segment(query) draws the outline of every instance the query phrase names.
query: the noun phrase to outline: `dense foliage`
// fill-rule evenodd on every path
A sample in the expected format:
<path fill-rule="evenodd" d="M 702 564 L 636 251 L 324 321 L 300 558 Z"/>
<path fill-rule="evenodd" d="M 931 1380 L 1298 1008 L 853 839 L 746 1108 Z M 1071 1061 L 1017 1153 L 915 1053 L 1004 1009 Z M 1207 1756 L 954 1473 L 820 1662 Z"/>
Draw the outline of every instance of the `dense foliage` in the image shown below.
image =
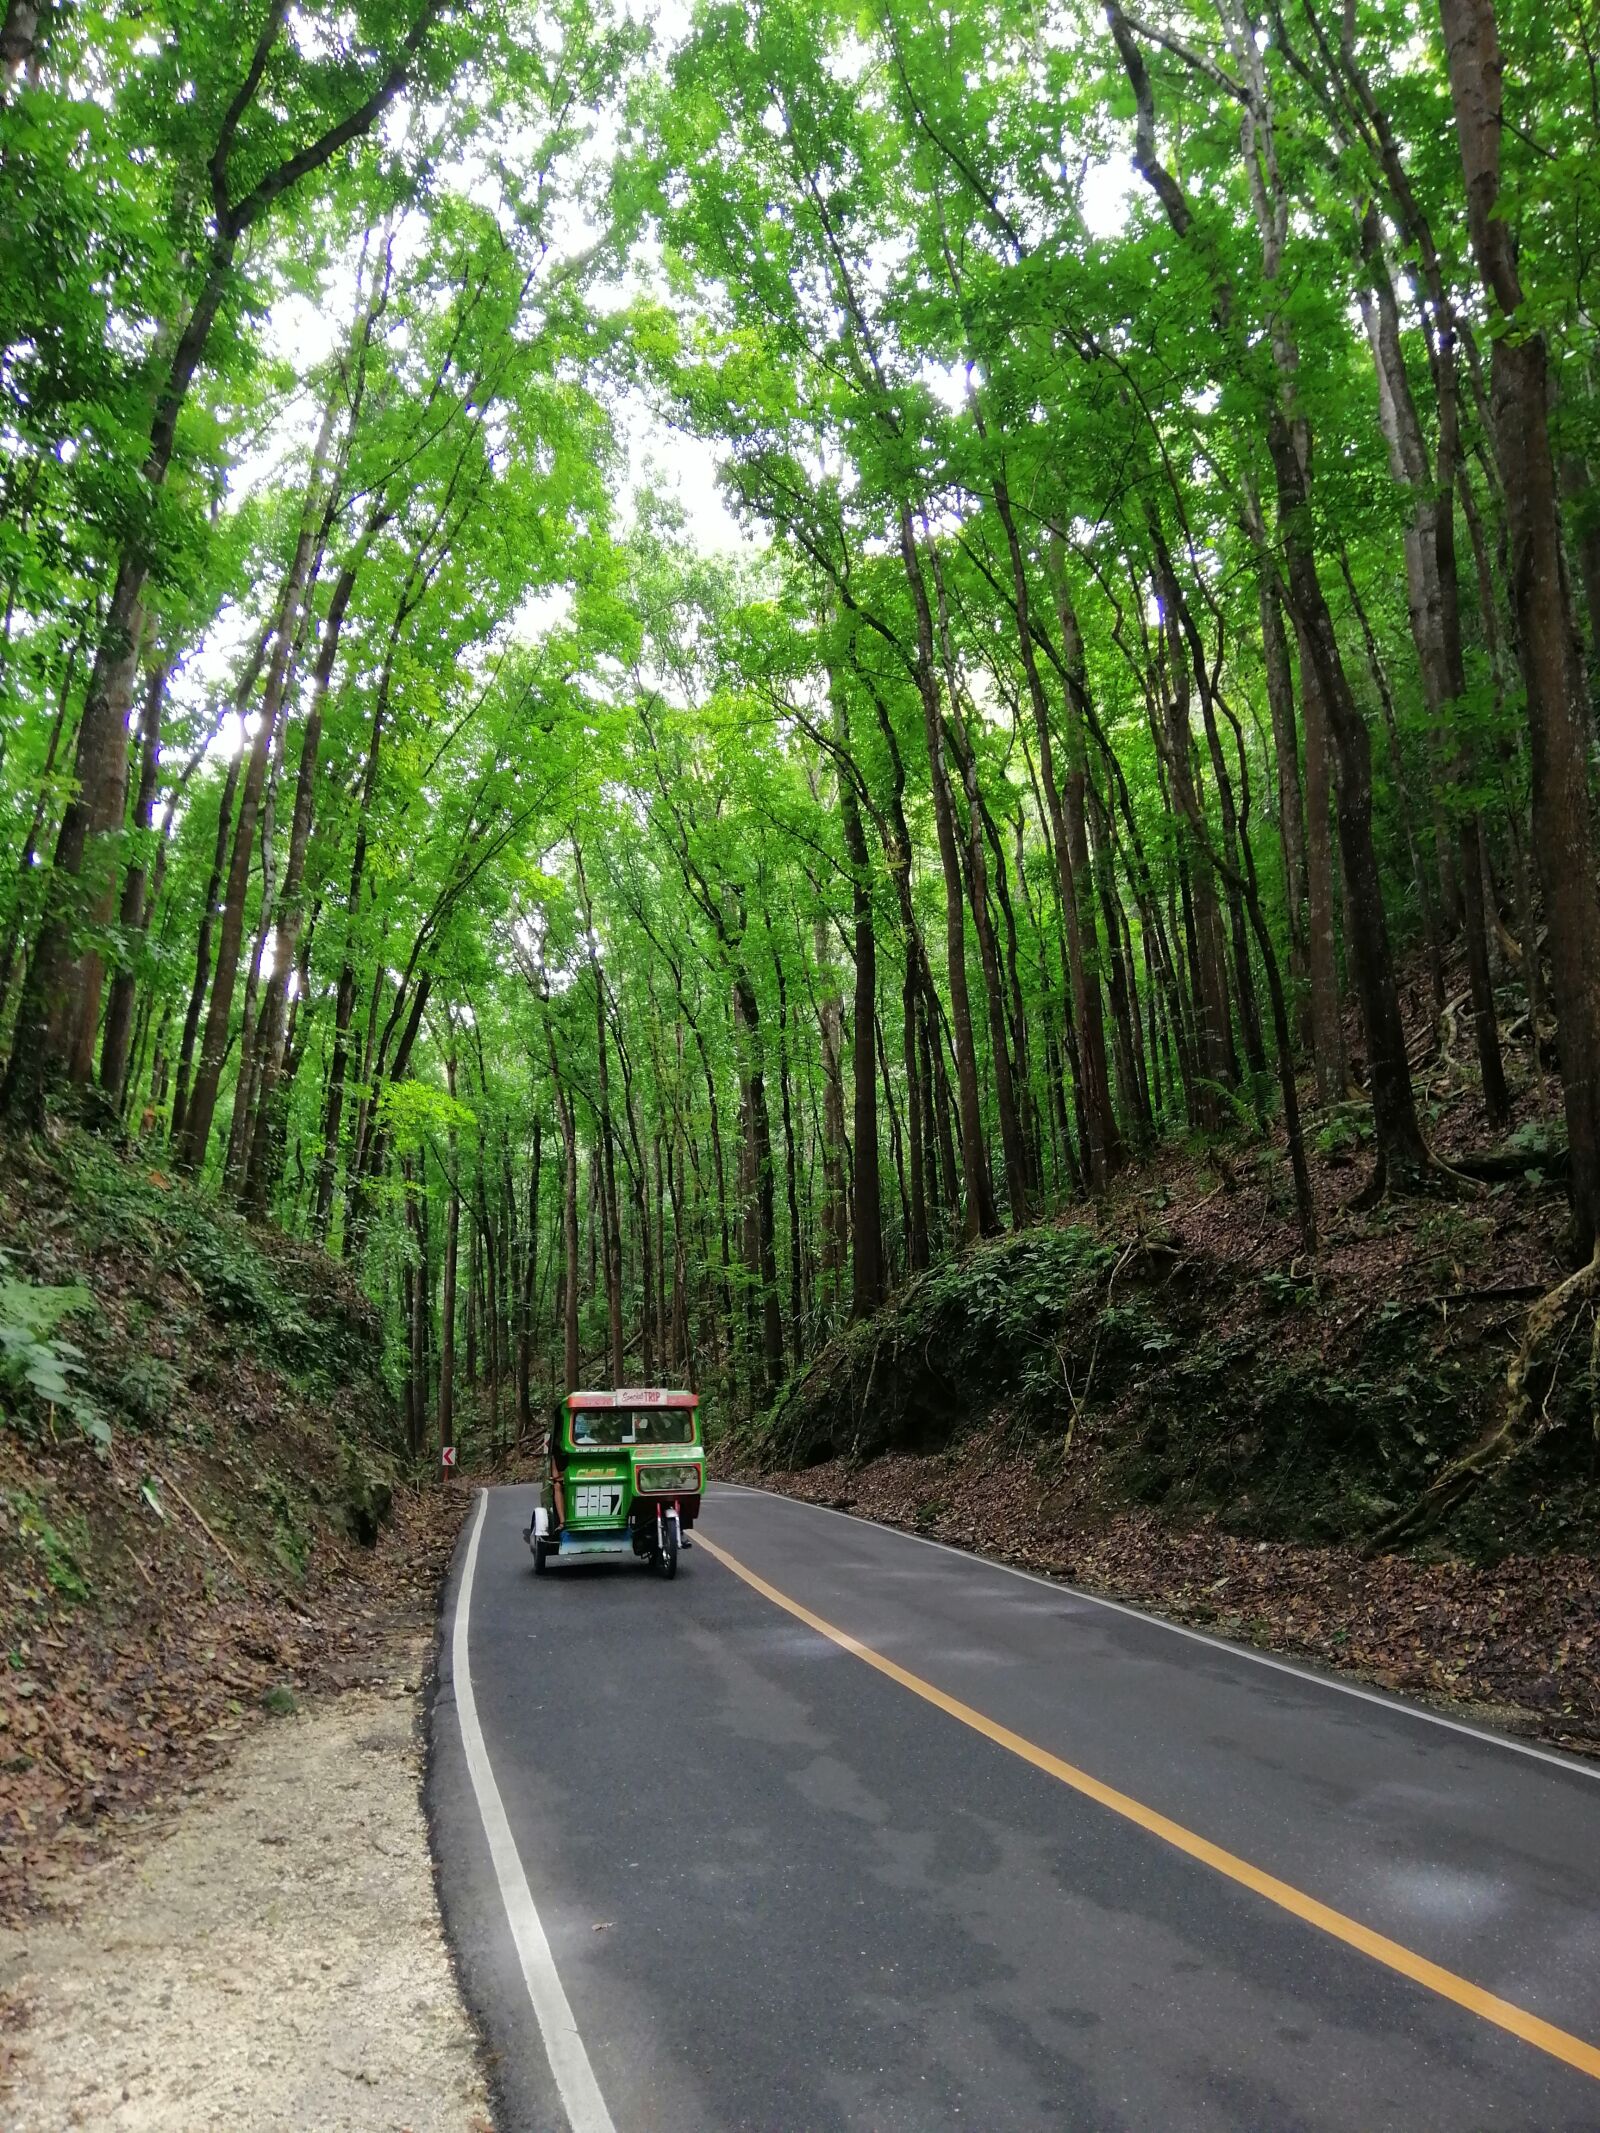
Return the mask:
<path fill-rule="evenodd" d="M 63 1104 L 356 1265 L 389 1314 L 393 1370 L 414 1447 L 451 1434 L 463 1374 L 509 1435 L 551 1385 L 688 1378 L 758 1408 L 827 1335 L 978 1235 L 1038 1224 L 1175 1135 L 1281 1135 L 1281 1203 L 1316 1250 L 1310 1134 L 1357 1118 L 1379 1193 L 1437 1182 L 1421 1059 L 1474 1055 L 1483 1144 L 1561 1102 L 1580 1257 L 1600 1227 L 1600 902 L 1591 813 L 1600 620 L 1600 398 L 1591 278 L 1600 214 L 1593 1 L 1158 2 L 1151 16 L 1057 0 L 698 5 L 672 36 L 600 3 L 8 0 L 0 43 L 0 1010 L 6 1111 L 26 1129 Z M 713 451 L 746 547 L 711 550 L 629 459 L 642 417 Z"/>

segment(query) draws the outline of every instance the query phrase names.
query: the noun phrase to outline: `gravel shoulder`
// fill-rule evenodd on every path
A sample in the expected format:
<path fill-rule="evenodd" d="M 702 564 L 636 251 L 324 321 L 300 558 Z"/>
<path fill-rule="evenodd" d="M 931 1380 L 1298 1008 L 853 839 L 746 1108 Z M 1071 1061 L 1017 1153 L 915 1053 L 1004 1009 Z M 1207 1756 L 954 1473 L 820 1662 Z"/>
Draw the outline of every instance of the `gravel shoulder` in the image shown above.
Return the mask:
<path fill-rule="evenodd" d="M 439 1918 L 421 1791 L 421 1710 L 430 1639 L 415 1628 L 389 1640 L 377 1678 L 254 1728 L 225 1768 L 210 1775 L 118 1857 L 70 1876 L 55 1892 L 50 1917 L 0 1935 L 0 2127 L 20 2133 L 89 2126 L 119 2133 L 288 2133 L 491 2133 L 479 2042 L 460 2001 Z"/>

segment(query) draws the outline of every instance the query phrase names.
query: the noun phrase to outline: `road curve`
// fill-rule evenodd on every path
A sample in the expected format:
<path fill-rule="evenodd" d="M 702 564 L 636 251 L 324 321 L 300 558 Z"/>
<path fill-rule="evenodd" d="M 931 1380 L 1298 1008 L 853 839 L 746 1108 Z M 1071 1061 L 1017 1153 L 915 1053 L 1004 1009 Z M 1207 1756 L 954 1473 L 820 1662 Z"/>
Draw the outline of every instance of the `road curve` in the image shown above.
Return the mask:
<path fill-rule="evenodd" d="M 446 1595 L 427 1791 L 447 1928 L 490 2055 L 501 2133 L 1033 2133 L 1489 2133 L 1595 2133 L 1600 2126 L 1600 1774 L 1336 1684 L 907 1536 L 770 1495 L 719 1488 L 674 1584 L 626 1564 L 560 1565 L 536 1583 L 523 1541 L 531 1490 L 487 1491 L 469 1522 Z"/>

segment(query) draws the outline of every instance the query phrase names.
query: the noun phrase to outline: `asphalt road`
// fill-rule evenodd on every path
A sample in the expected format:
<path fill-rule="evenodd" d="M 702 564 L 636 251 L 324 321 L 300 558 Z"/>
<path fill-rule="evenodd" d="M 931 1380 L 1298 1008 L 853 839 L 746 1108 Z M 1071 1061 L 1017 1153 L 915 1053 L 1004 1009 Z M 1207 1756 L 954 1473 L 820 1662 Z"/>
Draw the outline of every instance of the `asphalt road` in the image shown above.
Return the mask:
<path fill-rule="evenodd" d="M 754 1491 L 716 1490 L 673 1584 L 626 1563 L 559 1566 L 536 1583 L 522 1537 L 532 1492 L 505 1488 L 479 1498 L 446 1593 L 428 1792 L 447 1928 L 492 2060 L 500 2133 L 927 2133 L 1065 2129 L 1065 2133 L 1478 2133 L 1596 2133 L 1600 2126 L 1600 1774 L 905 1536 Z"/>

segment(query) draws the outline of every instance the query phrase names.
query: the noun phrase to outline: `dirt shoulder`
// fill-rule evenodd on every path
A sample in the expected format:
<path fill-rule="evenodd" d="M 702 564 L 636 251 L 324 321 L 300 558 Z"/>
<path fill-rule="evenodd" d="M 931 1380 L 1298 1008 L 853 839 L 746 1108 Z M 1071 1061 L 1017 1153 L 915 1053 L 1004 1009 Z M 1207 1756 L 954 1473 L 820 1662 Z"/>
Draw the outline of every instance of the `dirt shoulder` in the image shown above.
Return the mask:
<path fill-rule="evenodd" d="M 1600 1559 L 1574 1553 L 1510 1556 L 1491 1566 L 1394 1554 L 1367 1558 L 1355 1547 L 1298 1545 L 1241 1538 L 1204 1519 L 1183 1525 L 1145 1509 L 1130 1509 L 1078 1522 L 1047 1462 L 983 1436 L 934 1455 L 893 1454 L 859 1464 L 837 1459 L 800 1471 L 731 1471 L 725 1475 L 990 1555 L 1234 1639 L 1308 1659 L 1521 1734 L 1579 1752 L 1600 1753 Z"/>
<path fill-rule="evenodd" d="M 57 1884 L 45 1919 L 0 1934 L 0 2126 L 18 2133 L 83 2126 L 133 2133 L 265 2133 L 265 2129 L 352 2133 L 487 2133 L 491 2123 L 477 2039 L 461 2004 L 441 1929 L 421 1797 L 422 1702 L 432 1638 L 415 1619 L 374 1644 L 363 1657 L 363 1685 L 320 1695 L 296 1712 L 267 1719 L 241 1740 L 233 1757 L 115 1854 Z"/>

